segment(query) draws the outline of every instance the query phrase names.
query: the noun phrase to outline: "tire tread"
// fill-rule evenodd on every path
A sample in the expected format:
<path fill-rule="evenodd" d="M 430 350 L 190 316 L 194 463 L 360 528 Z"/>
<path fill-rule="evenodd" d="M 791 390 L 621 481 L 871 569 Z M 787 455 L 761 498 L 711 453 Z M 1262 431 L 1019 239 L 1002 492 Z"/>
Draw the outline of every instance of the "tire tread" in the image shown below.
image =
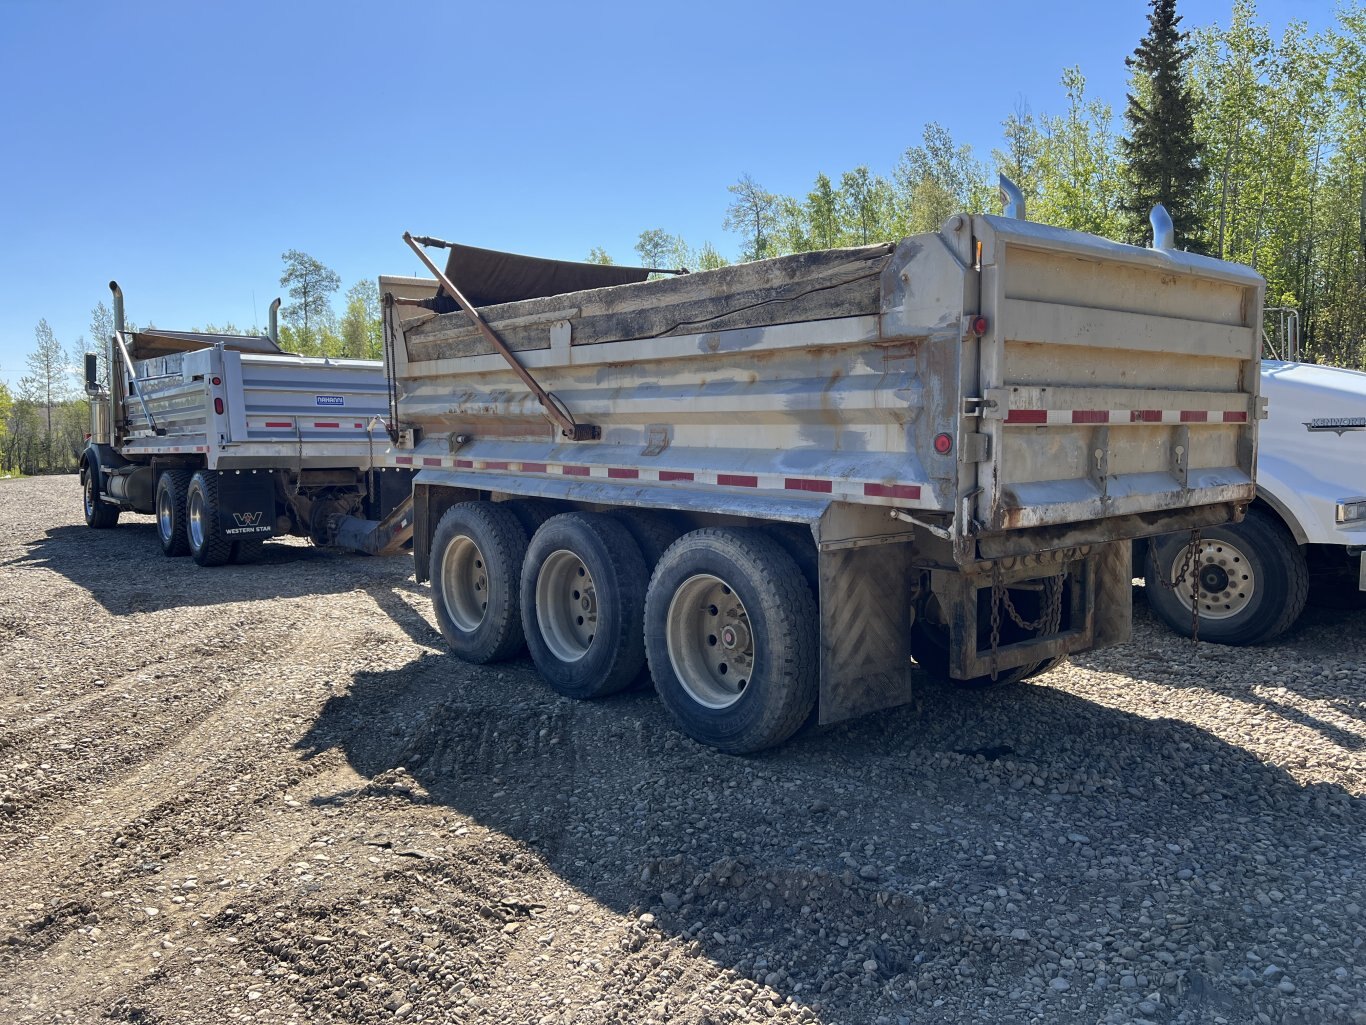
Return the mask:
<path fill-rule="evenodd" d="M 758 528 L 700 528 L 685 535 L 669 549 L 657 569 L 648 600 L 647 629 L 667 618 L 667 605 L 673 594 L 660 594 L 654 584 L 665 577 L 674 564 L 698 549 L 737 556 L 755 570 L 749 583 L 757 587 L 766 622 L 775 636 L 787 638 L 789 644 L 782 656 L 783 667 L 765 687 L 771 696 L 756 719 L 740 732 L 722 738 L 694 737 L 729 754 L 750 754 L 779 744 L 791 737 L 806 721 L 818 697 L 817 607 L 811 589 L 799 565 L 782 544 Z M 665 647 L 651 646 L 666 663 L 655 672 L 656 684 L 667 707 L 674 713 L 669 694 L 672 683 L 659 684 L 662 674 L 672 674 Z M 778 652 L 766 652 L 766 656 L 777 664 Z M 686 724 L 674 714 L 687 733 Z"/>
<path fill-rule="evenodd" d="M 446 510 L 433 533 L 430 573 L 433 589 L 433 605 L 439 628 L 454 652 L 465 661 L 480 665 L 505 660 L 519 653 L 524 645 L 523 625 L 519 609 L 517 580 L 527 547 L 527 533 L 514 511 L 488 501 L 462 502 Z M 496 564 L 511 575 L 505 582 L 500 609 L 488 611 L 498 617 L 490 636 L 474 647 L 460 648 L 468 639 L 461 635 L 448 620 L 440 591 L 440 560 L 447 544 L 440 543 L 444 531 L 463 529 L 480 531 L 484 536 L 476 541 L 490 570 Z"/>
<path fill-rule="evenodd" d="M 222 566 L 231 558 L 233 542 L 222 532 L 219 522 L 220 505 L 219 507 L 218 473 L 201 469 L 192 476 L 187 495 L 187 511 L 189 490 L 198 485 L 204 496 L 205 515 L 210 524 L 203 544 L 197 552 L 190 543 L 191 554 L 196 564 L 206 567 Z"/>

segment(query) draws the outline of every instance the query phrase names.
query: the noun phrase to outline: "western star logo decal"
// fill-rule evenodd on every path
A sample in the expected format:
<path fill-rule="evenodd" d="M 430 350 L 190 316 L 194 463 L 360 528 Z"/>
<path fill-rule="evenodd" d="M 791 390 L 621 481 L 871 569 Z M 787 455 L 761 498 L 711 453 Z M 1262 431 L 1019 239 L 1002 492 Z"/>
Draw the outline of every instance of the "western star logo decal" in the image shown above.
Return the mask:
<path fill-rule="evenodd" d="M 1366 430 L 1366 417 L 1330 417 L 1326 418 L 1315 418 L 1303 424 L 1311 432 L 1324 432 L 1331 431 L 1340 436 L 1347 431 L 1359 431 Z"/>
<path fill-rule="evenodd" d="M 270 533 L 272 527 L 262 524 L 263 513 L 259 511 L 240 513 L 233 513 L 233 518 L 237 526 L 227 528 L 224 532 L 227 535 L 235 535 L 265 533 Z"/>

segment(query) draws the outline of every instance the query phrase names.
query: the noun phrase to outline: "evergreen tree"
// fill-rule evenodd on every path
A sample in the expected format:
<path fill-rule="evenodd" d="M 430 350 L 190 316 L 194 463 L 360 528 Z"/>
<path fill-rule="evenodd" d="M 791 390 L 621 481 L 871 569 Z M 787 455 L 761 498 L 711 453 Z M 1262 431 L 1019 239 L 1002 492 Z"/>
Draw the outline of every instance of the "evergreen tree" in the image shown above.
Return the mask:
<path fill-rule="evenodd" d="M 1155 204 L 1162 203 L 1173 219 L 1178 246 L 1200 248 L 1204 239 L 1200 203 L 1207 178 L 1202 149 L 1195 130 L 1196 99 L 1190 87 L 1187 66 L 1190 56 L 1189 33 L 1177 30 L 1182 18 L 1176 13 L 1176 0 L 1150 0 L 1149 31 L 1126 63 L 1132 73 L 1133 92 L 1128 95 L 1125 116 L 1129 136 L 1120 140 L 1120 149 L 1125 162 L 1121 206 L 1128 238 L 1135 243 L 1149 239 L 1148 215 Z"/>

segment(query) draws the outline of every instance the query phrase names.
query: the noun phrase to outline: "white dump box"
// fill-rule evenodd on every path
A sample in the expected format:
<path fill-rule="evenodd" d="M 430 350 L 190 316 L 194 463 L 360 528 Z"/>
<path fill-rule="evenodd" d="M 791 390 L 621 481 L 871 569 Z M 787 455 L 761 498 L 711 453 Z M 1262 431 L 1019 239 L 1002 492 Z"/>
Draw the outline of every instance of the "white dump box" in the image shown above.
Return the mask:
<path fill-rule="evenodd" d="M 419 278 L 384 278 L 399 426 L 409 429 L 397 458 L 417 469 L 415 543 L 420 577 L 438 563 L 431 540 L 441 513 L 457 500 L 537 496 L 565 503 L 558 508 L 667 510 L 683 531 L 704 526 L 795 524 L 808 534 L 819 618 L 820 717 L 826 721 L 906 699 L 907 669 L 938 660 L 954 677 L 1029 675 L 1065 654 L 1127 639 L 1130 610 L 1129 539 L 1236 519 L 1254 496 L 1262 278 L 1248 268 L 1187 253 L 1140 248 L 1006 217 L 959 215 L 936 231 L 887 245 L 801 254 L 671 278 L 473 305 L 584 440 L 571 440 L 466 313 L 413 309 L 415 297 L 440 311 L 452 307 L 443 287 Z M 459 290 L 498 296 L 465 253 Z"/>
<path fill-rule="evenodd" d="M 198 335 L 176 332 L 137 332 L 129 337 L 138 351 L 147 352 L 151 341 L 207 343 L 206 347 L 135 359 L 136 387 L 129 381 L 120 399 L 125 455 L 194 451 L 203 454 L 209 468 L 288 466 L 310 468 L 361 465 L 388 449 L 389 437 L 372 419 L 385 416 L 388 404 L 383 366 L 380 361 L 300 356 L 279 351 L 251 351 L 270 339 Z"/>
<path fill-rule="evenodd" d="M 154 512 L 164 553 L 173 556 L 189 554 L 203 565 L 249 560 L 259 554 L 260 542 L 278 533 L 308 536 L 321 544 L 333 543 L 336 523 L 345 515 L 385 516 L 397 503 L 408 500 L 408 473 L 386 468 L 390 440 L 383 421 L 388 406 L 386 377 L 381 361 L 309 357 L 283 352 L 272 337 L 124 328 L 121 290 L 113 283 L 116 329 L 110 341 L 110 386 L 96 380 L 94 356 L 87 357 L 87 386 L 92 412 L 91 438 L 80 464 L 87 522 L 93 527 L 113 527 L 122 511 Z"/>

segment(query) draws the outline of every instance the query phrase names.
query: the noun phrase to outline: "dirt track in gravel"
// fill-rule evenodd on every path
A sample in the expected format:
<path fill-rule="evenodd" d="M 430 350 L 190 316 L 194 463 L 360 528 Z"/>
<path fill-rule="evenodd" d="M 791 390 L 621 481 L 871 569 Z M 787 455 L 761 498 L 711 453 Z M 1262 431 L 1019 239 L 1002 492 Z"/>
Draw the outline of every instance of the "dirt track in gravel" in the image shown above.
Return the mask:
<path fill-rule="evenodd" d="M 207 570 L 161 556 L 149 516 L 98 533 L 82 525 L 73 477 L 0 482 L 0 1022 L 730 1022 L 771 1019 L 831 1022 L 1366 1021 L 1366 614 L 1315 610 L 1280 645 L 1240 650 L 1190 645 L 1162 632 L 1140 610 L 1134 644 L 1081 659 L 1031 684 L 972 694 L 928 684 L 906 708 L 802 738 L 757 759 L 725 758 L 677 735 L 648 692 L 577 705 L 545 690 L 526 659 L 479 670 L 447 658 L 407 558 L 369 559 L 273 541 L 260 565 Z"/>

